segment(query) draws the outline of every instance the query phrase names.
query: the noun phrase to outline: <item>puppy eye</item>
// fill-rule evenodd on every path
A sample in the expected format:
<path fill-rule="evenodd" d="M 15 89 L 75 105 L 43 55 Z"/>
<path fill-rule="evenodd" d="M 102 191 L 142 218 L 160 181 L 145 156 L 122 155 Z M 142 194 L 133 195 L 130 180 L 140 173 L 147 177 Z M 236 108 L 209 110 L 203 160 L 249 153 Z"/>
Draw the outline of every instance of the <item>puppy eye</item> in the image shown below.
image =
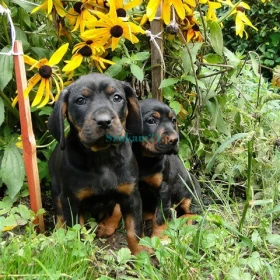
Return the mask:
<path fill-rule="evenodd" d="M 176 118 L 172 118 L 172 123 L 175 124 L 176 122 Z"/>
<path fill-rule="evenodd" d="M 154 118 L 149 118 L 147 121 L 148 124 L 156 124 L 156 119 Z"/>
<path fill-rule="evenodd" d="M 113 98 L 113 101 L 117 103 L 121 102 L 123 100 L 122 96 L 118 95 L 120 94 L 115 94 Z"/>
<path fill-rule="evenodd" d="M 81 97 L 80 97 L 76 99 L 75 103 L 78 105 L 82 105 L 86 104 L 86 102 L 85 98 Z"/>

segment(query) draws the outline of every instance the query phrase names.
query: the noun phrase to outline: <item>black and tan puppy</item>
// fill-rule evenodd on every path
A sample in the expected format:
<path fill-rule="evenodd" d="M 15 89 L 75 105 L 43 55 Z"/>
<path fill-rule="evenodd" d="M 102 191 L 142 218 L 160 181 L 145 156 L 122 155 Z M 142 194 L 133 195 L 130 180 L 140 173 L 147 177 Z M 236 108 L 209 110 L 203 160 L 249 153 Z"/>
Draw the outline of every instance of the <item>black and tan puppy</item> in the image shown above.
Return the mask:
<path fill-rule="evenodd" d="M 179 147 L 179 134 L 177 125 L 176 116 L 169 106 L 155 99 L 147 99 L 140 102 L 140 107 L 142 116 L 144 141 L 133 144 L 133 148 L 139 167 L 139 189 L 142 197 L 143 205 L 143 211 L 148 219 L 149 214 L 152 214 L 153 222 L 152 236 L 159 236 L 165 228 L 165 222 L 170 216 L 170 208 L 174 205 L 178 205 L 176 208 L 178 216 L 186 215 L 191 213 L 191 205 L 193 198 L 193 193 L 200 196 L 200 186 L 195 177 L 186 170 L 182 162 L 177 155 Z M 192 191 L 190 192 L 182 180 L 182 178 Z"/>
<path fill-rule="evenodd" d="M 125 223 L 128 245 L 134 255 L 143 250 L 138 244 L 138 239 L 142 234 L 142 209 L 141 199 L 138 188 L 138 167 L 129 142 L 120 140 L 128 133 L 142 133 L 142 124 L 138 101 L 131 87 L 127 84 L 101 74 L 90 74 L 81 77 L 72 84 L 62 91 L 48 122 L 48 129 L 59 143 L 53 152 L 49 161 L 49 165 L 52 181 L 52 194 L 53 202 L 60 224 L 65 222 L 67 226 L 71 226 L 77 222 L 83 223 L 84 205 L 91 204 L 92 209 L 101 205 L 106 209 L 109 218 L 101 223 L 99 229 L 99 236 L 111 235 L 117 227 L 122 213 Z M 65 139 L 64 134 L 64 121 L 66 117 L 70 125 L 70 131 Z M 118 212 L 118 206 L 115 207 L 116 203 L 120 204 L 121 214 Z M 118 140 L 108 142 L 107 137 Z"/>

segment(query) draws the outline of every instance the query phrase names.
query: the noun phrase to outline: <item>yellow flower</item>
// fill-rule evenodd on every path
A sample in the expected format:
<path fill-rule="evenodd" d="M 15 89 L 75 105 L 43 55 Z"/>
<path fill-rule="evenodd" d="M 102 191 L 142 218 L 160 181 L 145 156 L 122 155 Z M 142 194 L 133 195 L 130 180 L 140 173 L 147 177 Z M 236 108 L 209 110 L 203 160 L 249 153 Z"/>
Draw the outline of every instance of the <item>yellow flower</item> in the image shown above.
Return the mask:
<path fill-rule="evenodd" d="M 243 32 L 245 32 L 246 38 L 247 40 L 248 36 L 248 35 L 244 28 L 246 24 L 256 30 L 258 30 L 251 22 L 247 17 L 244 12 L 245 12 L 245 9 L 250 9 L 250 6 L 244 2 L 241 2 L 232 12 L 231 14 L 236 14 L 235 25 L 236 23 L 236 35 L 238 35 L 242 38 L 243 36 Z"/>
<path fill-rule="evenodd" d="M 151 21 L 154 19 L 159 6 L 162 2 L 162 18 L 166 25 L 170 24 L 171 18 L 171 6 L 173 6 L 175 10 L 179 17 L 179 18 L 183 19 L 185 16 L 185 8 L 182 0 L 150 0 L 147 6 L 146 10 L 146 14 L 149 20 Z M 189 2 L 192 4 L 193 0 Z M 187 3 L 190 1 L 184 1 Z"/>
<path fill-rule="evenodd" d="M 192 16 L 188 16 L 180 23 L 182 31 L 182 32 L 187 42 L 194 41 L 201 42 L 203 41 L 203 37 L 201 33 L 199 28 L 199 24 L 196 19 Z"/>
<path fill-rule="evenodd" d="M 52 81 L 54 81 L 57 90 L 57 94 L 59 94 L 63 87 L 63 82 L 60 76 L 56 72 L 60 69 L 56 65 L 60 62 L 62 58 L 65 54 L 68 48 L 68 42 L 59 48 L 51 57 L 49 61 L 45 58 L 38 60 L 38 61 L 24 54 L 24 60 L 26 64 L 31 65 L 31 68 L 28 70 L 33 70 L 35 68 L 39 70 L 33 77 L 29 79 L 27 88 L 24 91 L 24 96 L 27 96 L 33 88 L 37 85 L 39 81 L 41 81 L 35 97 L 32 103 L 32 106 L 35 106 L 39 104 L 38 108 L 45 106 L 50 100 L 55 101 L 52 92 Z"/>
<path fill-rule="evenodd" d="M 48 16 L 52 11 L 53 8 L 55 8 L 59 16 L 64 17 L 66 14 L 65 9 L 64 11 L 63 5 L 61 1 L 62 0 L 45 0 L 41 5 L 33 9 L 31 13 L 34 13 L 41 9 L 41 11 L 42 9 L 45 13 L 46 11 Z"/>
<path fill-rule="evenodd" d="M 82 0 L 82 2 L 76 2 L 73 6 L 73 8 L 70 8 L 66 16 L 65 17 L 69 23 L 72 29 L 71 31 L 73 32 L 79 29 L 80 27 L 80 33 L 84 32 L 87 20 L 88 21 L 97 20 L 89 10 L 90 9 L 94 10 L 94 6 L 90 5 L 90 1 L 86 0 Z"/>
<path fill-rule="evenodd" d="M 219 3 L 207 0 L 200 0 L 199 2 L 202 4 L 207 4 L 208 6 L 208 8 L 206 16 L 207 20 L 217 21 L 218 20 L 216 14 L 216 9 L 218 9 L 222 7 L 221 3 Z"/>
<path fill-rule="evenodd" d="M 77 43 L 73 49 L 73 55 L 70 61 L 67 61 L 67 66 L 66 64 L 62 70 L 62 71 L 66 72 L 70 72 L 74 70 L 80 66 L 83 60 L 85 58 L 88 62 L 93 61 L 94 61 L 96 66 L 101 73 L 103 71 L 101 70 L 106 68 L 104 64 L 104 63 L 113 64 L 115 63 L 113 62 L 105 59 L 101 57 L 105 52 L 105 48 L 101 45 L 99 41 L 87 40 L 88 41 Z"/>
<path fill-rule="evenodd" d="M 108 4 L 111 8 L 111 4 L 112 2 L 116 10 L 116 12 L 118 17 L 123 17 L 123 18 L 127 17 L 127 11 L 141 4 L 142 0 L 133 0 L 125 4 L 124 5 L 124 0 L 107 0 Z"/>
<path fill-rule="evenodd" d="M 89 40 L 93 40 L 98 39 L 103 46 L 109 42 L 110 42 L 112 50 L 115 50 L 118 45 L 120 39 L 123 37 L 129 40 L 133 43 L 139 42 L 138 38 L 132 33 L 140 33 L 144 34 L 145 32 L 141 27 L 131 22 L 126 22 L 117 16 L 116 10 L 113 2 L 111 0 L 110 5 L 110 10 L 108 14 L 104 14 L 98 11 L 94 12 L 100 19 L 91 23 L 91 26 L 93 29 L 85 31 L 82 35 L 82 37 Z"/>

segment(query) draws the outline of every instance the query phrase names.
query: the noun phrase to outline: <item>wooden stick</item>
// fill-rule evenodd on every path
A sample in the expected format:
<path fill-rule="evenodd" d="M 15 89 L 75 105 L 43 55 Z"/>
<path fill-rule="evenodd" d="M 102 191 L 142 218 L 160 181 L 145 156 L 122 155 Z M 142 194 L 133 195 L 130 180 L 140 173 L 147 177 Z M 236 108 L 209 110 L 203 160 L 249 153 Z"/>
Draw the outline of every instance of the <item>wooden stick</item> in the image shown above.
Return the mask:
<path fill-rule="evenodd" d="M 31 118 L 29 98 L 28 97 L 24 98 L 24 90 L 27 86 L 25 67 L 23 55 L 23 50 L 21 41 L 16 40 L 14 46 L 14 52 L 20 54 L 14 55 L 14 60 L 15 68 L 16 80 L 18 95 L 19 110 L 20 116 L 21 134 L 23 145 L 23 153 L 26 172 L 29 191 L 31 208 L 35 214 L 42 208 L 41 195 L 39 179 L 37 162 L 36 151 L 36 144 L 32 126 L 32 122 Z M 40 215 L 35 219 L 34 224 L 39 224 L 39 228 L 41 232 L 45 232 L 44 224 L 43 215 Z"/>
<path fill-rule="evenodd" d="M 160 49 L 163 58 L 163 23 L 161 19 L 160 20 L 161 14 L 161 6 L 160 6 L 157 11 L 155 18 L 151 23 L 151 32 L 153 35 L 157 35 L 158 38 L 155 38 L 156 43 L 158 44 L 159 48 L 159 49 L 157 48 L 151 40 L 151 62 L 152 70 L 151 68 L 152 82 L 152 97 L 162 101 L 163 99 L 162 93 L 162 89 L 158 89 L 164 76 L 162 65 L 162 61 L 161 56 L 159 52 L 159 50 Z"/>

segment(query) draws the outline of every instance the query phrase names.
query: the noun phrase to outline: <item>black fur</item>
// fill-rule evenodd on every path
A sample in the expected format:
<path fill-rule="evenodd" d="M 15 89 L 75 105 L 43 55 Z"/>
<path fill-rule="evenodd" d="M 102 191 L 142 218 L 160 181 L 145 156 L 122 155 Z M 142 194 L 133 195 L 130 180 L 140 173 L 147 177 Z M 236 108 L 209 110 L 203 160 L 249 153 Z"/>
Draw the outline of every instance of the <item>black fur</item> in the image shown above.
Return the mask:
<path fill-rule="evenodd" d="M 125 135 L 126 131 L 142 134 L 142 124 L 138 101 L 131 87 L 127 84 L 101 74 L 94 73 L 83 76 L 61 92 L 60 96 L 48 121 L 48 129 L 59 143 L 50 157 L 49 166 L 52 182 L 52 192 L 53 204 L 58 216 L 62 217 L 68 226 L 72 226 L 83 213 L 85 203 L 92 204 L 93 208 L 100 203 L 111 213 L 116 203 L 119 203 L 126 223 L 128 245 L 134 254 L 141 250 L 137 238 L 142 236 L 142 222 L 141 199 L 138 188 L 138 167 L 129 142 L 121 141 L 107 141 Z M 64 122 L 65 116 L 70 124 L 70 131 L 65 139 L 64 132 Z"/>

